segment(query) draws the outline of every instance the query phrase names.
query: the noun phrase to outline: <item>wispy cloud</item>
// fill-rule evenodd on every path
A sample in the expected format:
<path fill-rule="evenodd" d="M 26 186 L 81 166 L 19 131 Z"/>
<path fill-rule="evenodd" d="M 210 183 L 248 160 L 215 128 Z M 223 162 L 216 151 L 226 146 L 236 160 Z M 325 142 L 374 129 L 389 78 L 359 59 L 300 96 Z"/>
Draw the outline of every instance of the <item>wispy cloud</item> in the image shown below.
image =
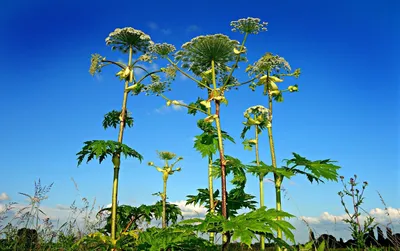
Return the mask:
<path fill-rule="evenodd" d="M 172 30 L 168 28 L 160 28 L 160 27 L 157 23 L 153 22 L 148 22 L 147 25 L 151 30 L 156 31 L 156 30 L 161 32 L 162 34 L 166 35 L 170 35 L 172 32 Z"/>
<path fill-rule="evenodd" d="M 159 27 L 157 23 L 153 22 L 148 22 L 147 25 L 150 29 L 155 30 L 157 30 Z"/>
<path fill-rule="evenodd" d="M 8 195 L 4 192 L 0 194 L 0 201 L 5 201 L 10 199 Z"/>
<path fill-rule="evenodd" d="M 200 27 L 196 25 L 191 25 L 187 27 L 186 30 L 187 33 L 196 32 L 200 30 Z"/>

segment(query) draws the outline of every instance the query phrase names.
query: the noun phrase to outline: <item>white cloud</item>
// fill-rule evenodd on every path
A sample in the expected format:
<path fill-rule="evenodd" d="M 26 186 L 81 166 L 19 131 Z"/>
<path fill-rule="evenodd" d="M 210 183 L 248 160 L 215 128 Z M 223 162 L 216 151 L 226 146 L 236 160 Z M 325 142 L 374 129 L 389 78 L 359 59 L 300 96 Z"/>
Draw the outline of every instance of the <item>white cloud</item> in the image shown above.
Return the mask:
<path fill-rule="evenodd" d="M 181 201 L 172 202 L 170 203 L 175 204 L 181 209 L 182 213 L 182 214 L 185 218 L 190 217 L 204 217 L 204 216 L 207 212 L 207 208 L 206 208 L 203 206 L 196 205 L 195 207 L 193 204 L 186 205 L 186 201 L 184 200 L 179 200 Z"/>
<path fill-rule="evenodd" d="M 8 195 L 4 192 L 0 194 L 0 201 L 5 201 L 10 199 Z"/>
<path fill-rule="evenodd" d="M 385 224 L 395 221 L 400 221 L 400 208 L 396 209 L 396 208 L 389 207 L 387 211 L 384 209 L 379 208 L 375 208 L 369 211 L 369 215 L 375 218 L 376 223 Z M 333 215 L 328 212 L 323 212 L 320 216 L 316 217 L 312 217 L 302 216 L 300 218 L 310 224 L 335 223 L 343 222 L 344 219 L 349 219 L 348 214 L 337 215 Z M 360 219 L 362 223 L 368 215 L 362 212 L 361 213 Z M 389 213 L 389 216 L 386 214 Z"/>

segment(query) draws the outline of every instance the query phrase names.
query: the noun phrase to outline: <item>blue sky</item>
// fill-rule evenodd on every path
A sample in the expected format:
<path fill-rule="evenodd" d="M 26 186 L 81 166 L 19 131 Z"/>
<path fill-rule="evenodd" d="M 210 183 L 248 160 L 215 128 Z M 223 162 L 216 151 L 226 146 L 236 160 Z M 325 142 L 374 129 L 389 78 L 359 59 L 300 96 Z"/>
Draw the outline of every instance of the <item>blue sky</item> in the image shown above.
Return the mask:
<path fill-rule="evenodd" d="M 366 194 L 365 209 L 383 208 L 376 191 L 381 193 L 389 207 L 399 208 L 400 187 L 398 123 L 399 67 L 398 59 L 399 27 L 399 3 L 392 1 L 369 2 L 363 1 L 276 1 L 268 4 L 264 1 L 229 2 L 215 0 L 190 5 L 182 1 L 126 2 L 122 4 L 100 1 L 16 1 L 7 3 L 0 11 L 0 30 L 3 35 L 0 41 L 0 107 L 3 120 L 0 126 L 2 168 L 0 190 L 16 201 L 23 200 L 18 192 L 31 193 L 34 181 L 40 178 L 45 185 L 55 182 L 46 206 L 69 205 L 77 196 L 71 177 L 77 182 L 81 195 L 91 199 L 96 198 L 99 205 L 110 204 L 112 175 L 111 163 L 83 165 L 77 168 L 76 154 L 87 139 L 117 139 L 117 130 L 104 130 L 101 125 L 103 115 L 114 109 L 120 109 L 123 86 L 114 76 L 118 69 L 109 67 L 98 77 L 93 77 L 88 73 L 91 53 L 98 53 L 114 60 L 125 60 L 126 55 L 111 51 L 103 40 L 115 29 L 129 26 L 149 34 L 154 42 L 173 43 L 177 48 L 197 35 L 222 33 L 241 41 L 241 34 L 230 32 L 230 21 L 248 17 L 257 17 L 269 23 L 267 32 L 249 38 L 247 43 L 249 64 L 267 52 L 278 54 L 288 60 L 293 68 L 301 68 L 302 74 L 299 80 L 287 84 L 299 84 L 300 92 L 286 96 L 285 102 L 274 106 L 274 133 L 278 160 L 289 158 L 294 151 L 310 159 L 334 159 L 342 168 L 339 173 L 348 178 L 354 174 L 369 182 Z M 137 160 L 123 160 L 120 178 L 119 203 L 130 204 L 153 203 L 156 198 L 150 194 L 162 190 L 160 174 L 145 164 L 157 160 L 156 150 L 168 150 L 183 156 L 182 171 L 170 177 L 168 190 L 170 201 L 184 200 L 185 196 L 207 186 L 206 162 L 193 148 L 193 137 L 199 133 L 195 123 L 198 118 L 187 115 L 184 110 L 166 109 L 161 98 L 141 95 L 129 98 L 128 108 L 133 114 L 135 125 L 126 131 L 125 143 L 140 152 L 146 158 L 141 165 Z M 287 196 L 283 203 L 284 209 L 298 216 L 318 217 L 324 211 L 334 215 L 344 214 L 337 192 L 341 190 L 341 183 L 309 184 L 305 178 L 299 177 L 286 182 Z M 243 113 L 248 107 L 259 104 L 267 105 L 264 97 L 245 88 L 227 94 L 230 104 L 222 110 L 222 128 L 235 137 L 237 145 L 226 144 L 227 154 L 240 158 L 245 163 L 252 161 L 254 154 L 243 150 L 239 136 L 242 129 Z M 202 94 L 193 82 L 178 77 L 168 97 L 189 103 Z M 267 182 L 265 203 L 272 208 L 274 199 L 273 186 Z M 261 148 L 263 161 L 269 163 L 269 150 L 265 133 Z M 257 195 L 258 190 L 256 179 L 249 177 L 247 192 Z M 246 75 L 239 73 L 238 77 L 244 79 Z M 161 61 L 156 64 L 161 67 L 165 62 Z"/>

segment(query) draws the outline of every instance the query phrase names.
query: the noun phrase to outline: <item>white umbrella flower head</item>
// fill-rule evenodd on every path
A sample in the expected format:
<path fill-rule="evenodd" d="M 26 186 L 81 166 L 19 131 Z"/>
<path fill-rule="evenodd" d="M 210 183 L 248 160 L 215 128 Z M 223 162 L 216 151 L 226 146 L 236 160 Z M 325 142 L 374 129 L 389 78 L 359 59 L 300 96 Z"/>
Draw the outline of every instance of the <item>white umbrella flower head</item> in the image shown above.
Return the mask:
<path fill-rule="evenodd" d="M 106 45 L 110 45 L 113 50 L 119 50 L 124 53 L 128 53 L 130 48 L 132 48 L 132 53 L 142 52 L 145 53 L 148 51 L 149 46 L 153 44 L 149 35 L 145 34 L 143 31 L 135 29 L 131 27 L 126 27 L 124 28 L 118 28 L 113 31 L 109 35 L 105 40 L 106 41 Z"/>
<path fill-rule="evenodd" d="M 237 31 L 241 33 L 253 34 L 257 34 L 262 31 L 267 31 L 266 25 L 269 23 L 265 22 L 259 22 L 262 21 L 258 18 L 247 17 L 249 18 L 246 18 L 240 19 L 236 21 L 232 21 L 230 25 L 234 28 L 232 28 L 232 31 L 236 32 Z"/>
<path fill-rule="evenodd" d="M 236 60 L 237 56 L 234 52 L 234 49 L 239 49 L 239 42 L 231 39 L 227 36 L 222 34 L 213 34 L 215 35 L 199 36 L 195 37 L 189 42 L 182 45 L 182 49 L 175 54 L 175 58 L 182 61 L 182 67 L 191 70 L 195 75 L 199 76 L 203 73 L 211 69 L 212 60 L 215 65 L 216 73 L 229 71 L 228 63 Z M 246 59 L 241 55 L 241 62 Z"/>

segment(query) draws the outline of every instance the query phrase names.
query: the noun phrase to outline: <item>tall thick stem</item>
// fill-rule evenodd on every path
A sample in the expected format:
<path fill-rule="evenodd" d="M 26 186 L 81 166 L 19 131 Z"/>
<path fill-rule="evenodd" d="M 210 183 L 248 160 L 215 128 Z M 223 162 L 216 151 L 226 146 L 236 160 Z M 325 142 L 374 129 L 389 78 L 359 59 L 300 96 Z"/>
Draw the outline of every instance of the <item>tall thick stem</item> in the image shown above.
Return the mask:
<path fill-rule="evenodd" d="M 258 125 L 255 125 L 255 138 L 256 142 L 255 147 L 256 161 L 256 165 L 258 166 L 260 165 L 259 152 L 259 133 L 258 131 L 259 129 Z M 260 174 L 259 176 L 259 185 L 260 203 L 260 207 L 263 207 L 264 205 L 264 195 L 263 182 L 263 178 Z M 264 235 L 260 235 L 260 242 L 261 250 L 265 250 L 265 237 Z"/>
<path fill-rule="evenodd" d="M 216 118 L 215 120 L 217 129 L 218 141 L 218 146 L 220 158 L 221 174 L 221 196 L 222 200 L 221 202 L 222 216 L 226 219 L 228 219 L 227 208 L 227 202 L 226 179 L 226 161 L 224 155 L 224 149 L 223 144 L 222 131 L 220 121 L 220 100 L 215 100 L 215 106 Z M 217 88 L 216 81 L 215 68 L 215 64 L 214 60 L 211 61 L 212 71 L 212 78 L 214 90 L 218 89 Z M 221 250 L 227 250 L 229 243 L 229 234 L 224 232 L 224 242 Z"/>
<path fill-rule="evenodd" d="M 271 95 L 268 94 L 269 111 L 269 115 L 270 127 L 268 127 L 268 133 L 270 149 L 271 159 L 273 168 L 277 168 L 275 150 L 273 137 L 272 130 L 272 112 L 273 110 L 272 99 Z M 276 210 L 278 211 L 282 211 L 281 202 L 281 189 L 282 177 L 274 172 L 275 194 L 276 192 Z M 277 236 L 278 238 L 282 238 L 282 230 L 278 227 Z M 280 247 L 277 246 L 277 250 L 280 251 Z M 281 220 L 281 217 L 277 217 L 278 220 Z"/>
<path fill-rule="evenodd" d="M 112 240 L 116 240 L 116 220 L 117 210 L 118 188 L 119 172 L 120 166 L 118 165 L 119 166 L 114 165 L 113 189 L 112 192 L 112 201 L 111 224 L 111 236 Z M 125 81 L 124 91 L 122 106 L 120 118 L 120 125 L 118 137 L 118 142 L 122 144 L 125 125 L 126 111 L 128 95 L 128 92 L 125 91 L 128 87 L 129 85 L 129 81 Z M 130 65 L 132 61 L 132 48 L 130 48 L 129 53 L 128 67 L 130 67 Z M 120 163 L 120 155 L 117 155 L 118 161 L 116 162 Z"/>
<path fill-rule="evenodd" d="M 211 153 L 208 157 L 208 180 L 209 192 L 210 210 L 210 214 L 213 215 L 215 210 L 214 209 L 215 204 L 214 206 L 213 188 L 213 184 L 212 169 L 212 156 Z M 211 232 L 209 235 L 209 241 L 213 243 L 214 243 L 214 240 L 215 236 L 214 232 Z"/>
<path fill-rule="evenodd" d="M 168 176 L 165 175 L 163 178 L 163 187 L 162 204 L 163 208 L 162 215 L 162 228 L 166 228 L 167 227 L 166 210 L 166 206 L 167 188 L 167 184 Z"/>
<path fill-rule="evenodd" d="M 216 100 L 215 102 L 217 119 L 215 119 L 216 123 L 218 139 L 218 145 L 220 158 L 221 174 L 221 191 L 222 195 L 221 196 L 222 200 L 221 202 L 222 216 L 226 219 L 228 219 L 227 208 L 227 200 L 226 179 L 226 161 L 224 156 L 224 152 L 222 134 L 221 126 L 220 121 L 220 101 Z M 223 246 L 223 250 L 226 250 L 228 243 L 228 239 L 226 234 L 225 237 L 226 242 Z"/>

